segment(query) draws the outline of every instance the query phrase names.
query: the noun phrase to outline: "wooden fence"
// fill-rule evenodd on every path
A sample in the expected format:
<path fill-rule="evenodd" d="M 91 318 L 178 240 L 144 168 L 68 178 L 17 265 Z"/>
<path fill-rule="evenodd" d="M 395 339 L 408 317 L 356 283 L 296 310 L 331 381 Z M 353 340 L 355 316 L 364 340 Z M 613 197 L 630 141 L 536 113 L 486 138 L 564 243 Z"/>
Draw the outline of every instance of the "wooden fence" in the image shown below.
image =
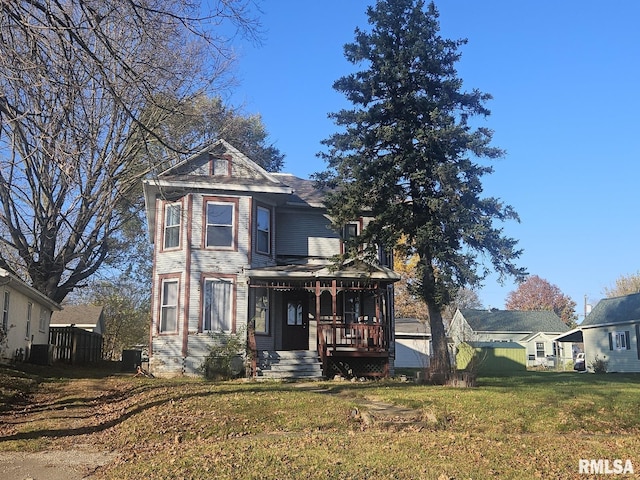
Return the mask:
<path fill-rule="evenodd" d="M 53 362 L 59 362 L 80 365 L 99 362 L 102 358 L 103 350 L 103 339 L 101 334 L 87 331 L 83 329 L 75 327 L 51 327 L 49 334 L 49 342 L 53 349 Z"/>

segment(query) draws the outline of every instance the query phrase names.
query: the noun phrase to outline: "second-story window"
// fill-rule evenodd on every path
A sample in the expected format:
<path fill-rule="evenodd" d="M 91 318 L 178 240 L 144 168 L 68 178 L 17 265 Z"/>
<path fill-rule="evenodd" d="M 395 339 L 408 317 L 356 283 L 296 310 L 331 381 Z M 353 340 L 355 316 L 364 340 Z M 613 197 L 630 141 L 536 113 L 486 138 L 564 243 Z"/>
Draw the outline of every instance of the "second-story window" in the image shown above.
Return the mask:
<path fill-rule="evenodd" d="M 354 240 L 358 235 L 358 224 L 354 223 L 349 223 L 344 226 L 343 236 L 343 240 L 346 242 Z"/>
<path fill-rule="evenodd" d="M 257 234 L 256 232 L 257 239 L 257 250 L 259 253 L 270 254 L 271 234 L 271 215 L 269 209 L 261 207 L 257 207 Z"/>
<path fill-rule="evenodd" d="M 207 202 L 206 213 L 206 246 L 218 248 L 232 248 L 234 245 L 234 204 L 230 203 L 212 202 Z"/>
<path fill-rule="evenodd" d="M 170 204 L 167 204 L 165 208 L 164 235 L 164 249 L 177 248 L 180 244 L 181 209 L 181 205 L 178 203 L 174 203 Z"/>

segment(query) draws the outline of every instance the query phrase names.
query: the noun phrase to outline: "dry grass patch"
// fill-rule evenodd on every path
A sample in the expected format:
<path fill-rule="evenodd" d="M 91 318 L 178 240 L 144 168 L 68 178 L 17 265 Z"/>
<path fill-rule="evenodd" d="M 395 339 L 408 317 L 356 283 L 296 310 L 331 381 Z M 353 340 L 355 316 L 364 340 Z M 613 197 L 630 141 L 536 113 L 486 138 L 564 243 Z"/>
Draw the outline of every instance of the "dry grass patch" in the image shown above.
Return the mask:
<path fill-rule="evenodd" d="M 511 378 L 480 378 L 479 388 L 465 389 L 427 386 L 391 381 L 355 383 L 323 382 L 314 384 L 233 382 L 210 383 L 195 379 L 148 379 L 122 375 L 103 378 L 41 380 L 26 405 L 1 414 L 0 450 L 70 449 L 80 444 L 86 450 L 117 452 L 117 459 L 95 471 L 95 478 L 115 479 L 128 478 L 166 479 L 249 478 L 283 479 L 314 478 L 360 479 L 365 478 L 413 479 L 474 478 L 578 478 L 579 458 L 629 458 L 640 470 L 640 413 L 636 407 L 640 376 L 604 376 L 536 372 Z"/>

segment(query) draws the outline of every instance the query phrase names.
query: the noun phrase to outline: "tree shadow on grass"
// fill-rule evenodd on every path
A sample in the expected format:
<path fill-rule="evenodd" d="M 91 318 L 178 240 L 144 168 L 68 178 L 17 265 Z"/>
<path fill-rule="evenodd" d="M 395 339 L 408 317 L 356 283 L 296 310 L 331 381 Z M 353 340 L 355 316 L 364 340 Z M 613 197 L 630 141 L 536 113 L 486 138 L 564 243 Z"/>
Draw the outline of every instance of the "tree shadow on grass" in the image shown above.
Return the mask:
<path fill-rule="evenodd" d="M 0 442 L 23 440 L 32 440 L 44 437 L 53 438 L 71 437 L 83 435 L 89 435 L 101 432 L 118 425 L 130 418 L 147 410 L 164 404 L 169 402 L 207 396 L 218 393 L 210 391 L 203 391 L 198 392 L 170 395 L 163 398 L 155 398 L 153 400 L 138 404 L 129 410 L 116 416 L 116 417 L 99 423 L 95 425 L 85 426 L 74 428 L 46 429 L 33 430 L 28 432 L 21 432 L 6 436 L 0 437 Z M 87 417 L 95 417 L 94 413 Z"/>

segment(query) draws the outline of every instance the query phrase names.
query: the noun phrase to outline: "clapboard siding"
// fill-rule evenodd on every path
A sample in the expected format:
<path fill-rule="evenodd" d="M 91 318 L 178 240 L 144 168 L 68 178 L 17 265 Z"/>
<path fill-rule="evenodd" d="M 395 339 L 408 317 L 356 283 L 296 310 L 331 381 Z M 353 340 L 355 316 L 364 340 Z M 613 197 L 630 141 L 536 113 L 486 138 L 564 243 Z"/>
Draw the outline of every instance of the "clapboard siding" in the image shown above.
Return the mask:
<path fill-rule="evenodd" d="M 340 242 L 339 235 L 331 229 L 331 222 L 326 214 L 314 213 L 305 213 L 294 210 L 277 212 L 276 219 L 277 224 L 276 247 L 278 256 L 297 256 L 327 258 L 340 253 Z"/>
<path fill-rule="evenodd" d="M 640 372 L 640 363 L 638 347 L 638 341 L 637 330 L 634 323 L 630 323 L 612 326 L 589 328 L 583 328 L 583 335 L 586 365 L 589 366 L 597 359 L 608 361 L 607 372 L 622 372 L 626 373 L 635 372 Z M 609 334 L 614 332 L 628 332 L 629 336 L 629 348 L 621 350 L 611 349 L 609 343 Z"/>

